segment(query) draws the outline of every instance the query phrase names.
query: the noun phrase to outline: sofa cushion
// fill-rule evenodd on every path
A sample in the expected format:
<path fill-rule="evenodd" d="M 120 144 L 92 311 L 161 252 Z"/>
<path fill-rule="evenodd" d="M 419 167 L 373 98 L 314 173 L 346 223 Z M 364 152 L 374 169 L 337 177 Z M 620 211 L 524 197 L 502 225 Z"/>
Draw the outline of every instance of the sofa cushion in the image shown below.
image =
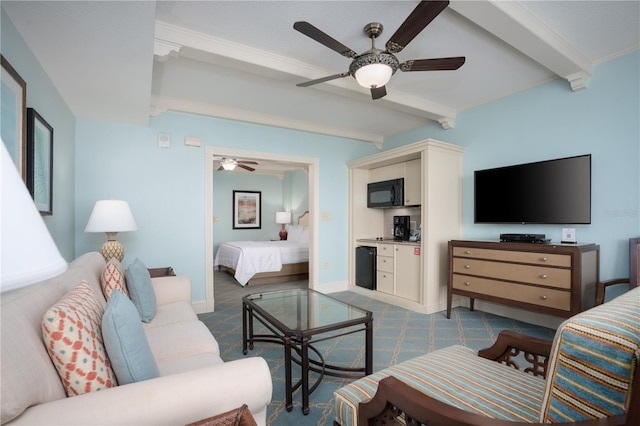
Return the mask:
<path fill-rule="evenodd" d="M 581 313 L 565 321 L 557 331 L 548 368 L 547 379 L 540 421 L 546 423 L 569 422 L 601 418 L 621 414 L 627 410 L 629 403 L 629 391 L 632 385 L 634 370 L 639 367 L 635 362 L 635 355 L 640 353 L 640 286 L 609 302 Z"/>
<path fill-rule="evenodd" d="M 360 379 L 334 392 L 334 408 L 335 420 L 343 426 L 356 426 L 359 403 L 374 396 L 380 380 L 391 375 L 429 396 L 460 409 L 488 417 L 511 421 L 536 422 L 541 408 L 544 380 L 502 364 L 479 357 L 476 352 L 466 347 L 455 345 L 420 356 L 385 369 Z"/>
<path fill-rule="evenodd" d="M 197 321 L 198 319 L 197 315 L 193 309 L 191 303 L 184 301 L 180 301 L 156 306 L 156 314 L 152 320 L 147 323 L 143 323 L 143 327 L 146 329 L 167 325 L 179 322 L 190 321 Z"/>
<path fill-rule="evenodd" d="M 136 308 L 131 301 L 120 290 L 114 290 L 109 299 L 102 320 L 102 331 L 105 345 L 108 356 L 119 385 L 141 381 L 159 377 L 159 371 L 148 343 Z"/>
<path fill-rule="evenodd" d="M 137 257 L 128 267 L 125 272 L 126 283 L 130 296 L 140 315 L 141 320 L 145 322 L 151 321 L 154 317 L 156 313 L 156 299 L 154 290 L 152 286 L 151 279 L 147 268 Z"/>
<path fill-rule="evenodd" d="M 76 287 L 45 312 L 42 323 L 42 329 L 44 341 L 52 361 L 58 372 L 68 397 L 112 387 L 116 385 L 114 378 L 104 346 L 101 331 L 101 323 L 103 312 L 102 307 L 86 281 L 81 281 Z"/>
<path fill-rule="evenodd" d="M 121 291 L 123 294 L 128 296 L 126 285 L 124 272 L 120 263 L 116 258 L 111 258 L 104 267 L 101 274 L 101 281 L 102 289 L 105 299 L 109 299 L 112 291 L 117 289 Z"/>
<path fill-rule="evenodd" d="M 203 353 L 177 358 L 169 359 L 158 363 L 158 369 L 161 376 L 165 376 L 173 374 L 178 374 L 193 370 L 224 364 L 224 362 L 219 355 L 209 352 L 211 353 Z"/>
<path fill-rule="evenodd" d="M 158 364 L 165 361 L 200 354 L 208 353 L 219 355 L 219 347 L 217 342 L 207 327 L 201 321 L 186 321 L 163 326 L 145 329 L 145 333 L 155 359 Z"/>

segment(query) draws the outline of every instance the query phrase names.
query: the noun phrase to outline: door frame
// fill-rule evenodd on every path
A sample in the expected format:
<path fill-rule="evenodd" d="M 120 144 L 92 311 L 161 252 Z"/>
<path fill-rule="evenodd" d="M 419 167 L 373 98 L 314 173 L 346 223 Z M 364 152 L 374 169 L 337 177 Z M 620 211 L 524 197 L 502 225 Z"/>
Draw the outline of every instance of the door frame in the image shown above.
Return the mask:
<path fill-rule="evenodd" d="M 205 150 L 205 263 L 206 304 L 205 308 L 207 313 L 215 310 L 213 262 L 214 263 L 213 243 L 214 239 L 213 230 L 213 186 L 214 156 L 239 157 L 248 160 L 280 161 L 297 164 L 307 169 L 309 178 L 308 190 L 309 194 L 309 288 L 316 289 L 318 276 L 319 234 L 318 212 L 319 202 L 319 159 L 314 157 L 295 156 L 277 153 L 241 150 L 223 147 L 207 146 Z"/>

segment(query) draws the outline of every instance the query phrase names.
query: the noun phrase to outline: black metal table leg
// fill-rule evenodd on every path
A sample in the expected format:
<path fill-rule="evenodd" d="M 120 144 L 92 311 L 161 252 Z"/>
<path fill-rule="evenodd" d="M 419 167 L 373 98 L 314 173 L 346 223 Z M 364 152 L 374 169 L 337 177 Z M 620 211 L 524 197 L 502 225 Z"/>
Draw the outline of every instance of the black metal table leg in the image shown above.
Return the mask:
<path fill-rule="evenodd" d="M 247 327 L 248 323 L 247 319 L 248 313 L 248 309 L 247 305 L 243 302 L 242 315 L 242 319 L 243 341 L 243 350 L 242 352 L 245 356 L 248 352 L 247 347 Z"/>
<path fill-rule="evenodd" d="M 309 339 L 305 337 L 302 339 L 301 346 L 301 352 L 302 374 L 301 381 L 302 379 L 302 410 L 304 415 L 307 415 L 309 412 L 309 357 L 308 353 L 309 343 Z"/>
<path fill-rule="evenodd" d="M 292 380 L 292 360 L 291 349 L 292 349 L 290 337 L 286 336 L 284 340 L 285 368 L 285 380 L 286 390 L 285 394 L 286 398 L 286 402 L 285 407 L 288 412 L 292 411 L 293 407 L 292 396 L 293 391 Z"/>
<path fill-rule="evenodd" d="M 369 375 L 372 374 L 373 362 L 373 325 L 371 320 L 365 324 L 365 375 Z"/>

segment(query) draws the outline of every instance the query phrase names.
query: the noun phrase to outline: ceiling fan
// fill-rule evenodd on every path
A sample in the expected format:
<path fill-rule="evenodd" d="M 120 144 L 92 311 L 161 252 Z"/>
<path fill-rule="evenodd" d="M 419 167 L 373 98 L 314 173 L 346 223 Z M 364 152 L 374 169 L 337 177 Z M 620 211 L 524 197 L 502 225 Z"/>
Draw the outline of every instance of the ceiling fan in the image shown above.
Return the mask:
<path fill-rule="evenodd" d="M 371 49 L 359 54 L 320 30 L 306 21 L 299 21 L 294 23 L 294 29 L 346 57 L 353 59 L 348 71 L 317 79 L 297 84 L 298 87 L 305 87 L 332 80 L 349 76 L 353 76 L 361 86 L 370 89 L 373 100 L 379 99 L 387 95 L 385 86 L 395 72 L 399 69 L 404 72 L 415 71 L 457 70 L 465 63 L 465 57 L 457 57 L 426 59 L 411 60 L 400 63 L 395 54 L 402 50 L 434 19 L 448 6 L 449 1 L 421 1 L 386 43 L 385 50 L 375 48 L 375 39 L 380 36 L 383 30 L 383 25 L 376 22 L 369 23 L 364 28 L 364 33 L 371 39 L 372 45 Z"/>
<path fill-rule="evenodd" d="M 220 165 L 217 171 L 233 171 L 237 166 L 250 172 L 256 171 L 255 169 L 247 165 L 258 165 L 258 163 L 254 161 L 249 161 L 239 160 L 223 157 L 218 160 Z"/>

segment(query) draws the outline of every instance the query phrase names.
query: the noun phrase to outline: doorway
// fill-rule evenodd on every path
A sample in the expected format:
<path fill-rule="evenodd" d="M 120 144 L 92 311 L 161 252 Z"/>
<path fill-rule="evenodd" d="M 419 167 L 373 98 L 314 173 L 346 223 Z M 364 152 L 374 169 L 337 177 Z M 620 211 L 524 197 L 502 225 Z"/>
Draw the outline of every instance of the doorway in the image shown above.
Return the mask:
<path fill-rule="evenodd" d="M 241 150 L 219 147 L 206 147 L 205 152 L 205 264 L 206 295 L 205 312 L 213 312 L 215 307 L 214 292 L 215 284 L 213 270 L 214 259 L 213 244 L 214 240 L 213 229 L 213 173 L 219 164 L 214 162 L 214 157 L 242 158 L 247 160 L 260 161 L 280 161 L 297 165 L 308 170 L 309 182 L 308 186 L 309 200 L 309 288 L 313 289 L 317 286 L 318 272 L 318 249 L 319 245 L 318 236 L 319 227 L 317 217 L 319 201 L 319 158 L 305 157 L 273 153 Z"/>

